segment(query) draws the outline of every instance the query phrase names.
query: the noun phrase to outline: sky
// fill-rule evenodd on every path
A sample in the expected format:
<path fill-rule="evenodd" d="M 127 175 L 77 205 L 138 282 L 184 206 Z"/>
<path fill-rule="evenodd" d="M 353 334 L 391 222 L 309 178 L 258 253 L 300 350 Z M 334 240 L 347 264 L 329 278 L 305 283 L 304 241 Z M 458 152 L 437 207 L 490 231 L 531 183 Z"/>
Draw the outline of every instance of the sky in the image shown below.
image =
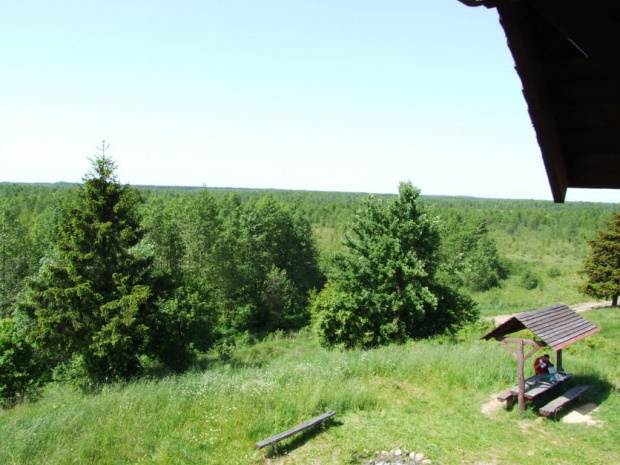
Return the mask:
<path fill-rule="evenodd" d="M 0 19 L 0 182 L 81 182 L 104 139 L 109 146 L 107 153 L 117 162 L 120 182 L 137 185 L 232 187 L 380 193 L 396 193 L 399 182 L 410 181 L 426 195 L 440 195 L 552 200 L 551 193 L 517 73 L 495 10 L 469 8 L 454 0 L 176 0 L 118 0 L 5 1 Z M 568 189 L 567 201 L 620 202 L 620 190 Z"/>

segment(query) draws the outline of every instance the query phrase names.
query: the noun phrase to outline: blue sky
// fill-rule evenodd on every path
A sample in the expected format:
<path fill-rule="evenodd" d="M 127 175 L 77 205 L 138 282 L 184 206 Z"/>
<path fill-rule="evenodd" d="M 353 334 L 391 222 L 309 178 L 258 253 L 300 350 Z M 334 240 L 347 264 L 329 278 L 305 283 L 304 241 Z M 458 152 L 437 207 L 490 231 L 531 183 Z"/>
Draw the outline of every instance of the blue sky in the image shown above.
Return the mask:
<path fill-rule="evenodd" d="M 280 0 L 126 1 L 40 1 L 4 2 L 0 22 L 0 182 L 80 182 L 103 138 L 111 144 L 108 153 L 117 161 L 120 181 L 133 184 L 269 188 L 394 193 L 400 181 L 410 180 L 426 195 L 464 195 L 495 198 L 552 199 L 545 171 L 509 50 L 495 10 L 465 7 L 455 0 L 315 1 Z M 567 200 L 619 202 L 620 191 L 569 189 Z"/>

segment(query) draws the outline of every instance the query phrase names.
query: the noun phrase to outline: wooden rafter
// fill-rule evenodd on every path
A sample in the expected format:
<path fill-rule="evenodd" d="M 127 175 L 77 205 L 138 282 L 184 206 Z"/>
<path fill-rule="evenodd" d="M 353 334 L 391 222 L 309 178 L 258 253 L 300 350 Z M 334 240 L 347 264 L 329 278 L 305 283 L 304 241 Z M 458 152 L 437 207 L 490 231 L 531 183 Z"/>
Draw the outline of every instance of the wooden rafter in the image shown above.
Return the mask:
<path fill-rule="evenodd" d="M 594 8 L 581 2 L 562 0 L 529 0 L 529 4 L 586 57 L 594 63 L 597 68 L 611 77 L 620 79 L 620 23 L 602 8 Z M 596 34 L 591 33 L 596 30 Z"/>
<path fill-rule="evenodd" d="M 523 92 L 528 103 L 530 116 L 536 131 L 544 162 L 550 183 L 553 197 L 556 202 L 563 203 L 568 185 L 567 171 L 556 121 L 541 58 L 534 52 L 537 50 L 535 37 L 530 19 L 529 4 L 522 2 L 496 6 L 500 16 L 500 21 L 507 35 L 508 43 L 514 59 L 523 84 Z"/>

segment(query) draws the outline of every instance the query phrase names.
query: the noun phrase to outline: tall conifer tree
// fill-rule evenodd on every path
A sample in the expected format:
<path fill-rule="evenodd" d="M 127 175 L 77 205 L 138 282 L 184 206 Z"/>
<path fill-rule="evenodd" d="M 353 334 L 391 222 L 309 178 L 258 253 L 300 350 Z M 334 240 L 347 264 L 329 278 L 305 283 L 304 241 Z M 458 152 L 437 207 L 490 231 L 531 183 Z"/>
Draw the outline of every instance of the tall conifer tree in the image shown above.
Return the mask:
<path fill-rule="evenodd" d="M 345 242 L 346 252 L 337 256 L 326 286 L 312 301 L 313 316 L 323 345 L 342 345 L 346 347 L 369 347 L 430 336 L 475 320 L 478 314 L 471 300 L 439 282 L 436 275 L 440 262 L 439 248 L 440 242 L 439 223 L 424 206 L 418 204 L 419 191 L 410 183 L 400 183 L 398 197 L 386 205 L 370 198 L 356 216 Z"/>
<path fill-rule="evenodd" d="M 150 259 L 138 258 L 132 251 L 142 237 L 137 209 L 139 198 L 136 189 L 119 183 L 115 174 L 116 166 L 112 159 L 105 155 L 105 145 L 101 155 L 92 161 L 92 171 L 85 176 L 83 185 L 79 188 L 66 222 L 60 226 L 59 238 L 54 251 L 46 260 L 36 278 L 30 284 L 29 300 L 25 307 L 35 322 L 32 334 L 35 344 L 59 357 L 61 361 L 77 361 L 91 382 L 127 378 L 140 371 L 139 355 L 144 352 L 152 319 L 154 297 L 150 284 Z"/>
<path fill-rule="evenodd" d="M 611 220 L 607 222 L 608 230 L 597 230 L 597 237 L 588 241 L 592 249 L 591 254 L 584 262 L 581 274 L 586 275 L 588 280 L 581 286 L 580 291 L 589 296 L 596 298 L 612 298 L 612 306 L 616 307 L 618 303 L 618 297 L 620 294 L 620 213 L 615 212 Z"/>

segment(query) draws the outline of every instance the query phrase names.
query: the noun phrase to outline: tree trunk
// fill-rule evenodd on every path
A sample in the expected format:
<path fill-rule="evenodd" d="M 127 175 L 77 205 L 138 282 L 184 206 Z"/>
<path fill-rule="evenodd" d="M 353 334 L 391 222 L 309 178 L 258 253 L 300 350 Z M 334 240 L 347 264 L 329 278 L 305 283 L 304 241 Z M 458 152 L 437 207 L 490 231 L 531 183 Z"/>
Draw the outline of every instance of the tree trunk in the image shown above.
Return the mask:
<path fill-rule="evenodd" d="M 618 305 L 618 294 L 614 294 L 613 296 L 612 294 L 612 307 L 617 307 Z"/>

